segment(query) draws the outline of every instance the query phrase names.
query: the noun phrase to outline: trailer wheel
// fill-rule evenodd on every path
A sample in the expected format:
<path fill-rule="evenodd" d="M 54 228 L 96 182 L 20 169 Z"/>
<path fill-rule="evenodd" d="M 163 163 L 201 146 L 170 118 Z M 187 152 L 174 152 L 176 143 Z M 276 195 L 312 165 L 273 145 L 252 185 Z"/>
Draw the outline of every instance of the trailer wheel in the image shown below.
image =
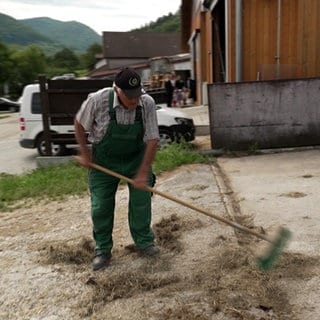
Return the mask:
<path fill-rule="evenodd" d="M 160 138 L 159 143 L 159 147 L 162 148 L 174 142 L 174 135 L 172 131 L 172 130 L 165 128 L 159 128 L 159 132 Z"/>
<path fill-rule="evenodd" d="M 55 144 L 54 145 L 52 142 L 51 147 L 52 156 L 61 156 L 66 154 L 67 147 L 66 149 L 65 145 Z M 40 156 L 46 156 L 46 152 L 44 135 L 42 134 L 38 139 L 36 144 L 37 150 Z"/>

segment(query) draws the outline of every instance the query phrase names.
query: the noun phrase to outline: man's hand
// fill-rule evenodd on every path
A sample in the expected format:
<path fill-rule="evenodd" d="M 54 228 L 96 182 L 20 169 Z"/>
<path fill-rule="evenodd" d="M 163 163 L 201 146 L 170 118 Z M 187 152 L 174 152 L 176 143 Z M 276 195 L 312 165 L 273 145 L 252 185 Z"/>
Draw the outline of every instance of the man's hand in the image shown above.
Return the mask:
<path fill-rule="evenodd" d="M 92 161 L 91 154 L 89 151 L 87 152 L 85 152 L 78 155 L 77 160 L 79 164 L 87 168 L 89 168 Z"/>
<path fill-rule="evenodd" d="M 139 173 L 134 177 L 133 182 L 133 184 L 134 188 L 144 190 L 146 188 L 148 180 L 148 174 L 146 173 Z"/>
<path fill-rule="evenodd" d="M 145 189 L 148 183 L 148 177 L 151 165 L 154 159 L 157 149 L 158 143 L 158 139 L 154 139 L 152 140 L 147 141 L 146 151 L 141 164 L 137 173 L 133 180 L 134 182 L 133 186 L 137 189 Z"/>

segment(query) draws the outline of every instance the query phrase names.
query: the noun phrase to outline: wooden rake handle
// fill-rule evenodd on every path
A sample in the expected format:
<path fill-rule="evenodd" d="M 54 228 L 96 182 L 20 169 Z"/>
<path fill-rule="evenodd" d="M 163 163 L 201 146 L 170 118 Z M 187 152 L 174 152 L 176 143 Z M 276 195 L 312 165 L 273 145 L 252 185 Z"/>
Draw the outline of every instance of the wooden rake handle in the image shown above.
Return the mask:
<path fill-rule="evenodd" d="M 198 212 L 215 219 L 237 229 L 250 234 L 268 242 L 273 243 L 273 241 L 266 236 L 248 228 L 235 222 L 218 215 L 212 213 L 202 208 L 197 207 L 189 203 L 174 197 L 167 193 L 162 192 L 154 188 L 145 185 L 144 190 L 145 190 L 161 196 L 172 201 L 182 205 Z M 91 162 L 90 167 L 105 173 L 123 180 L 131 184 L 135 184 L 133 180 L 120 174 L 101 166 Z"/>

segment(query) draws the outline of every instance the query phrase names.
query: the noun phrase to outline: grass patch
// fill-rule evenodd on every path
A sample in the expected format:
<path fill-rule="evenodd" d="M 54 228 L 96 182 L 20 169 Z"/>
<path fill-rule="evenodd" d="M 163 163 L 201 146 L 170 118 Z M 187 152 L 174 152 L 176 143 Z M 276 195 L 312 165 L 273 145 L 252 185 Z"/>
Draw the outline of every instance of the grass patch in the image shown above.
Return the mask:
<path fill-rule="evenodd" d="M 5 211 L 9 209 L 9 205 L 16 201 L 28 198 L 39 199 L 47 198 L 52 199 L 57 199 L 62 198 L 68 195 L 75 195 L 83 193 L 87 190 L 87 185 L 86 181 L 87 171 L 74 163 L 65 164 L 56 166 L 50 166 L 46 168 L 37 169 L 22 175 L 2 174 L 0 176 L 0 210 Z"/>
<path fill-rule="evenodd" d="M 21 175 L 4 174 L 0 174 L 0 211 L 9 211 L 15 201 L 21 200 L 29 198 L 36 199 L 43 199 L 47 198 L 51 200 L 62 199 L 66 196 L 71 195 L 78 195 L 87 191 L 87 171 L 74 162 L 70 163 L 38 169 L 32 171 Z M 190 144 L 184 143 L 180 144 L 173 144 L 163 149 L 158 151 L 153 167 L 155 174 L 159 174 L 185 164 L 196 163 L 204 163 L 209 161 L 208 158 L 197 153 Z"/>
<path fill-rule="evenodd" d="M 170 171 L 177 167 L 188 164 L 197 163 L 209 163 L 210 159 L 208 156 L 201 155 L 197 151 L 191 144 L 185 143 L 178 144 L 174 143 L 165 148 L 158 151 L 153 165 L 153 169 L 156 174 L 160 174 L 166 171 Z"/>

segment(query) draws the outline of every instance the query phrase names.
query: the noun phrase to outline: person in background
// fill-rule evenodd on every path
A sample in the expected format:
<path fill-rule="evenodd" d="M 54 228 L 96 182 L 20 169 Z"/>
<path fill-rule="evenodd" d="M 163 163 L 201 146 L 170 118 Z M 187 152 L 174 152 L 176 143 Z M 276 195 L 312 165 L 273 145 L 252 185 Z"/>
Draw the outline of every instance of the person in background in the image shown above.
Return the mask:
<path fill-rule="evenodd" d="M 134 181 L 133 185 L 128 184 L 129 191 L 128 218 L 131 235 L 139 252 L 146 256 L 153 256 L 159 254 L 159 248 L 154 245 L 154 234 L 151 228 L 151 193 L 143 189 L 147 185 L 151 186 L 153 177 L 151 166 L 157 150 L 159 135 L 155 103 L 152 97 L 143 93 L 140 76 L 132 68 L 125 68 L 116 75 L 113 88 L 105 88 L 89 95 L 76 115 L 74 123 L 76 136 L 79 146 L 79 164 L 89 168 L 89 175 L 88 180 L 91 197 L 91 212 L 93 227 L 93 235 L 95 242 L 95 254 L 92 264 L 93 271 L 105 268 L 110 264 L 111 254 L 113 243 L 112 235 L 114 218 L 115 200 L 119 179 L 94 169 L 90 168 L 90 163 L 93 162 L 128 177 Z M 90 132 L 88 138 L 92 145 L 92 151 L 87 147 L 86 132 Z"/>
<path fill-rule="evenodd" d="M 165 86 L 167 102 L 167 107 L 172 107 L 173 97 L 175 85 L 174 75 L 170 73 L 169 73 L 165 82 Z"/>
<path fill-rule="evenodd" d="M 184 97 L 184 83 L 179 74 L 176 78 L 175 85 L 175 92 L 177 103 L 178 106 L 182 107 L 184 103 L 185 98 Z"/>
<path fill-rule="evenodd" d="M 193 104 L 196 99 L 196 83 L 194 79 L 189 78 L 187 82 L 187 86 L 189 90 L 189 94 L 188 97 L 190 101 L 191 104 Z"/>

